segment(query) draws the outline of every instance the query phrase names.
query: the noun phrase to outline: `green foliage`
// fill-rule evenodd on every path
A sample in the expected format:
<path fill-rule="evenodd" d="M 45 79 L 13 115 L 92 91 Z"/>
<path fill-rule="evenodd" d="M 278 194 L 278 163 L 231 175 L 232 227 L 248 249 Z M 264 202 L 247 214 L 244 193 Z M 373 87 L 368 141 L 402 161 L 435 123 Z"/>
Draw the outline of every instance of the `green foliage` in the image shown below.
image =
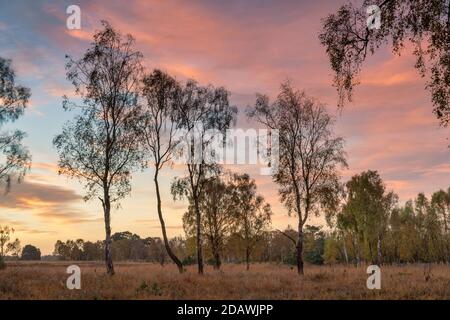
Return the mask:
<path fill-rule="evenodd" d="M 221 262 L 220 258 L 223 252 L 226 240 L 232 230 L 236 228 L 237 221 L 236 218 L 236 205 L 232 185 L 228 175 L 222 176 L 218 174 L 207 179 L 203 186 L 203 192 L 199 200 L 199 206 L 202 216 L 201 232 L 206 242 L 206 250 L 211 252 L 212 257 L 208 263 L 214 264 L 216 268 L 220 268 Z M 195 237 L 196 233 L 196 216 L 194 203 L 190 202 L 188 209 L 183 216 L 183 225 L 187 236 L 191 237 Z"/>
<path fill-rule="evenodd" d="M 321 228 L 319 227 L 307 225 L 305 226 L 304 235 L 305 238 L 304 243 L 305 248 L 304 249 L 304 258 L 306 262 L 317 265 L 322 265 L 324 262 L 324 257 L 325 235 Z"/>
<path fill-rule="evenodd" d="M 324 255 L 323 253 L 324 264 L 335 264 L 341 261 L 342 261 L 346 262 L 342 259 L 340 250 L 339 245 L 340 245 L 339 241 L 334 234 L 332 234 L 325 238 L 324 247 Z"/>
<path fill-rule="evenodd" d="M 183 259 L 182 263 L 184 266 L 191 265 L 195 264 L 196 262 L 196 260 L 194 256 L 190 255 L 187 256 Z"/>
<path fill-rule="evenodd" d="M 163 292 L 162 288 L 160 286 L 157 282 L 154 282 L 150 285 L 148 285 L 146 281 L 142 281 L 142 282 L 138 288 L 136 289 L 137 293 L 147 292 L 155 296 L 162 296 Z"/>
<path fill-rule="evenodd" d="M 402 206 L 398 205 L 397 196 L 391 192 L 386 192 L 384 184 L 376 171 L 367 171 L 353 177 L 346 185 L 346 196 L 340 210 L 335 216 L 331 224 L 333 231 L 325 241 L 325 250 L 324 257 L 326 263 L 334 263 L 350 261 L 357 263 L 364 261 L 372 263 L 406 263 L 429 262 L 450 262 L 450 240 L 448 226 L 450 210 L 450 189 L 446 191 L 440 190 L 431 195 L 431 201 L 422 193 L 418 194 L 414 201 L 409 200 Z"/>
<path fill-rule="evenodd" d="M 342 211 L 337 216 L 337 224 L 342 234 L 351 234 L 356 252 L 355 253 L 356 263 L 358 263 L 362 255 L 369 255 L 369 259 L 374 263 L 381 263 L 382 254 L 381 249 L 381 242 L 386 233 L 390 214 L 397 202 L 397 196 L 393 193 L 387 193 L 383 182 L 377 171 L 367 171 L 354 176 L 346 183 L 346 195 L 345 202 L 342 207 Z"/>

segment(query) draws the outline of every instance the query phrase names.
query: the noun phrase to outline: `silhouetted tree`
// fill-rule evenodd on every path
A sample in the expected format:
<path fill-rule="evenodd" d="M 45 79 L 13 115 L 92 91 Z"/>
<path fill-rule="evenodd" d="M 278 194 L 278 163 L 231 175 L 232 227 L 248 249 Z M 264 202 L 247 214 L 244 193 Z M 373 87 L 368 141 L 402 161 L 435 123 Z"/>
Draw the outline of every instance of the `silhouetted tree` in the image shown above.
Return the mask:
<path fill-rule="evenodd" d="M 85 243 L 83 239 L 78 239 L 76 240 L 67 240 L 65 243 L 59 240 L 55 244 L 54 250 L 54 254 L 65 260 L 73 260 L 75 261 L 86 260 L 84 252 L 85 247 Z"/>
<path fill-rule="evenodd" d="M 21 258 L 21 260 L 26 260 L 24 261 L 31 260 L 41 260 L 41 254 L 40 249 L 32 245 L 25 245 L 22 251 Z"/>
<path fill-rule="evenodd" d="M 102 260 L 103 255 L 102 253 L 104 250 L 102 241 L 91 242 L 89 241 L 85 241 L 82 248 L 83 254 L 83 260 L 89 261 L 93 261 Z"/>
<path fill-rule="evenodd" d="M 129 35 L 124 37 L 107 23 L 103 22 L 104 29 L 94 34 L 94 42 L 81 59 L 77 60 L 69 59 L 66 67 L 68 79 L 73 83 L 76 92 L 82 99 L 82 105 L 71 104 L 66 100 L 64 104 L 65 109 L 76 107 L 82 111 L 72 122 L 67 123 L 60 134 L 53 141 L 59 153 L 59 172 L 84 182 L 87 191 L 85 201 L 97 196 L 102 205 L 105 224 L 105 262 L 108 275 L 114 274 L 111 250 L 111 206 L 130 193 L 131 172 L 140 166 L 142 157 L 137 125 L 139 121 L 140 111 L 137 105 L 138 88 L 142 70 L 141 62 L 142 54 L 133 49 L 134 39 Z"/>

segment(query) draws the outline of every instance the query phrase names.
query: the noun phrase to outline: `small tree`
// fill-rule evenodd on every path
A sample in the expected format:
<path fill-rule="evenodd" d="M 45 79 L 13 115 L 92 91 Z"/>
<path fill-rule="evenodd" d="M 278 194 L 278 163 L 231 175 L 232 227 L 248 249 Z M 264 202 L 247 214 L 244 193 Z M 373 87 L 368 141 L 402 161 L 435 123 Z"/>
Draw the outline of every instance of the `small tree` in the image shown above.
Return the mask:
<path fill-rule="evenodd" d="M 111 252 L 111 206 L 126 196 L 131 191 L 130 180 L 132 171 L 141 164 L 142 157 L 138 127 L 140 112 L 137 102 L 138 88 L 142 70 L 141 61 L 142 57 L 141 53 L 133 49 L 134 39 L 129 35 L 125 38 L 107 23 L 103 22 L 104 29 L 94 34 L 94 42 L 81 59 L 77 60 L 70 58 L 67 64 L 67 77 L 73 84 L 77 94 L 83 98 L 83 104 L 79 107 L 66 101 L 63 105 L 67 108 L 74 106 L 81 110 L 81 114 L 75 117 L 74 121 L 67 123 L 62 133 L 53 140 L 59 154 L 59 172 L 84 182 L 87 192 L 84 200 L 98 197 L 102 205 L 105 224 L 105 261 L 108 274 L 113 275 L 114 270 Z"/>
<path fill-rule="evenodd" d="M 334 119 L 328 114 L 324 105 L 294 89 L 289 82 L 282 84 L 281 91 L 275 102 L 271 104 L 268 97 L 263 95 L 258 95 L 255 107 L 249 111 L 248 116 L 272 129 L 279 129 L 279 170 L 273 176 L 275 182 L 280 186 L 279 191 L 282 201 L 288 209 L 289 214 L 294 213 L 298 216 L 297 262 L 298 275 L 303 275 L 303 228 L 311 213 L 320 214 L 321 209 L 333 208 L 338 202 L 338 196 L 340 188 L 338 168 L 347 166 L 343 149 L 344 139 L 334 135 L 333 129 Z"/>
<path fill-rule="evenodd" d="M 250 267 L 250 260 L 253 250 L 258 242 L 266 231 L 270 224 L 272 212 L 269 204 L 265 203 L 264 198 L 256 192 L 257 187 L 254 179 L 252 179 L 246 174 L 234 174 L 231 183 L 231 191 L 233 194 L 233 207 L 234 211 L 236 228 L 237 232 L 243 240 L 245 245 L 245 258 L 247 271 Z"/>
<path fill-rule="evenodd" d="M 220 269 L 222 262 L 221 256 L 223 252 L 226 240 L 232 230 L 235 223 L 234 209 L 235 205 L 232 200 L 232 187 L 218 175 L 208 178 L 204 185 L 203 192 L 199 200 L 200 211 L 202 212 L 202 224 L 201 228 L 203 237 L 207 240 L 214 260 L 214 268 L 218 270 Z M 183 217 L 183 223 L 187 236 L 194 237 L 196 233 L 196 226 L 195 211 L 192 202 Z"/>
<path fill-rule="evenodd" d="M 21 181 L 29 168 L 31 163 L 31 156 L 27 149 L 22 145 L 22 141 L 25 136 L 24 132 L 17 130 L 13 132 L 0 132 L 0 186 L 4 186 L 8 192 L 12 182 L 15 178 L 19 182 Z M 15 80 L 16 76 L 14 71 L 11 66 L 11 61 L 0 57 L 0 128 L 8 122 L 12 122 L 18 119 L 23 114 L 29 100 L 31 94 L 29 89 L 20 85 L 16 85 Z"/>
<path fill-rule="evenodd" d="M 179 142 L 177 137 L 179 110 L 182 100 L 182 96 L 181 87 L 174 78 L 159 70 L 155 70 L 150 74 L 145 76 L 142 82 L 143 84 L 142 92 L 145 102 L 142 125 L 142 131 L 145 143 L 145 147 L 149 155 L 150 160 L 154 167 L 154 180 L 157 204 L 157 211 L 163 236 L 164 245 L 168 255 L 177 266 L 181 274 L 183 271 L 183 267 L 181 262 L 170 247 L 167 235 L 165 223 L 162 211 L 162 202 L 158 178 L 160 172 L 166 164 L 170 164 L 173 157 L 175 149 Z"/>

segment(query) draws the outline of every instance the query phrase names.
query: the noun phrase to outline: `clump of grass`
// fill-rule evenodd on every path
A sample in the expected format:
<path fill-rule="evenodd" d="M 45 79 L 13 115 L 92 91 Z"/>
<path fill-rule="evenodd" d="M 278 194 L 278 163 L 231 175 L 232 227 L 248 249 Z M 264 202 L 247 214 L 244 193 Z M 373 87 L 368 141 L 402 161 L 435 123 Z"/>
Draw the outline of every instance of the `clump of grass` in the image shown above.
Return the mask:
<path fill-rule="evenodd" d="M 321 282 L 328 279 L 329 277 L 329 275 L 325 272 L 320 272 L 318 273 L 313 274 L 308 278 L 312 281 Z"/>
<path fill-rule="evenodd" d="M 161 288 L 157 282 L 154 282 L 149 286 L 145 280 L 141 282 L 141 283 L 137 290 L 137 293 L 147 292 L 148 293 L 155 296 L 162 296 L 163 294 L 162 288 Z"/>
<path fill-rule="evenodd" d="M 4 295 L 7 294 L 9 294 L 13 292 L 15 287 L 13 283 L 11 281 L 3 280 L 5 281 L 0 281 L 0 293 Z"/>
<path fill-rule="evenodd" d="M 162 293 L 162 288 L 159 287 L 158 283 L 154 282 L 151 287 L 151 291 L 153 295 L 160 296 L 162 296 L 163 292 Z"/>
<path fill-rule="evenodd" d="M 137 291 L 138 293 L 144 291 L 146 291 L 148 288 L 148 286 L 146 282 L 144 281 L 142 281 L 140 285 L 137 289 Z"/>

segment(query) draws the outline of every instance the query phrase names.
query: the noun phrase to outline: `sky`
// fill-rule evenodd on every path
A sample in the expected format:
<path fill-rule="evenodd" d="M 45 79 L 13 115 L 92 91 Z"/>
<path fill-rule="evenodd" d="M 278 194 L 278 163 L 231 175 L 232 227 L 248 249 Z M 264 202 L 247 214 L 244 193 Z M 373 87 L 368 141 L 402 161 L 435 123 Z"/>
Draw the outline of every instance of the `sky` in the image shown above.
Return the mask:
<path fill-rule="evenodd" d="M 125 34 L 130 33 L 136 38 L 136 48 L 144 54 L 146 69 L 158 68 L 168 72 L 181 81 L 192 78 L 200 83 L 226 87 L 231 93 L 231 101 L 240 110 L 236 127 L 249 128 L 257 126 L 245 118 L 245 108 L 255 103 L 255 93 L 263 93 L 275 98 L 283 81 L 290 79 L 294 85 L 327 105 L 328 111 L 336 117 L 335 132 L 345 138 L 349 168 L 342 171 L 343 181 L 364 170 L 378 170 L 388 189 L 395 191 L 403 202 L 422 192 L 428 195 L 434 191 L 450 187 L 450 167 L 449 130 L 441 127 L 433 115 L 429 94 L 424 88 L 424 81 L 415 70 L 410 48 L 406 46 L 400 57 L 384 46 L 366 61 L 352 103 L 338 111 L 336 90 L 331 85 L 333 77 L 325 51 L 318 41 L 322 18 L 336 10 L 345 1 L 253 0 L 206 1 L 90 0 L 78 1 L 24 0 L 10 1 L 0 0 L 0 56 L 12 59 L 17 75 L 17 82 L 30 88 L 32 97 L 25 115 L 6 129 L 17 128 L 27 132 L 26 144 L 33 156 L 32 168 L 22 184 L 14 186 L 9 194 L 0 196 L 0 224 L 13 226 L 22 245 L 31 244 L 38 246 L 44 254 L 51 254 L 56 240 L 76 239 L 95 240 L 104 239 L 104 227 L 100 202 L 96 201 L 83 202 L 83 184 L 58 175 L 57 156 L 52 140 L 75 114 L 62 110 L 62 95 L 74 96 L 74 91 L 65 75 L 65 54 L 79 58 L 92 42 L 92 34 L 101 27 L 100 21 L 105 20 Z M 133 175 L 132 192 L 112 214 L 112 232 L 129 230 L 142 236 L 161 236 L 150 169 Z M 257 182 L 258 190 L 273 207 L 273 228 L 285 228 L 288 224 L 296 226 L 296 219 L 289 216 L 279 201 L 277 187 L 269 177 L 260 175 L 257 166 L 233 166 L 236 171 L 249 173 Z M 181 217 L 187 207 L 184 201 L 173 201 L 169 186 L 173 178 L 185 174 L 183 167 L 177 167 L 162 172 L 163 205 L 169 236 L 183 235 Z M 66 8 L 73 3 L 81 7 L 81 30 L 67 30 L 66 25 Z M 322 224 L 324 219 L 312 218 L 311 224 Z"/>

